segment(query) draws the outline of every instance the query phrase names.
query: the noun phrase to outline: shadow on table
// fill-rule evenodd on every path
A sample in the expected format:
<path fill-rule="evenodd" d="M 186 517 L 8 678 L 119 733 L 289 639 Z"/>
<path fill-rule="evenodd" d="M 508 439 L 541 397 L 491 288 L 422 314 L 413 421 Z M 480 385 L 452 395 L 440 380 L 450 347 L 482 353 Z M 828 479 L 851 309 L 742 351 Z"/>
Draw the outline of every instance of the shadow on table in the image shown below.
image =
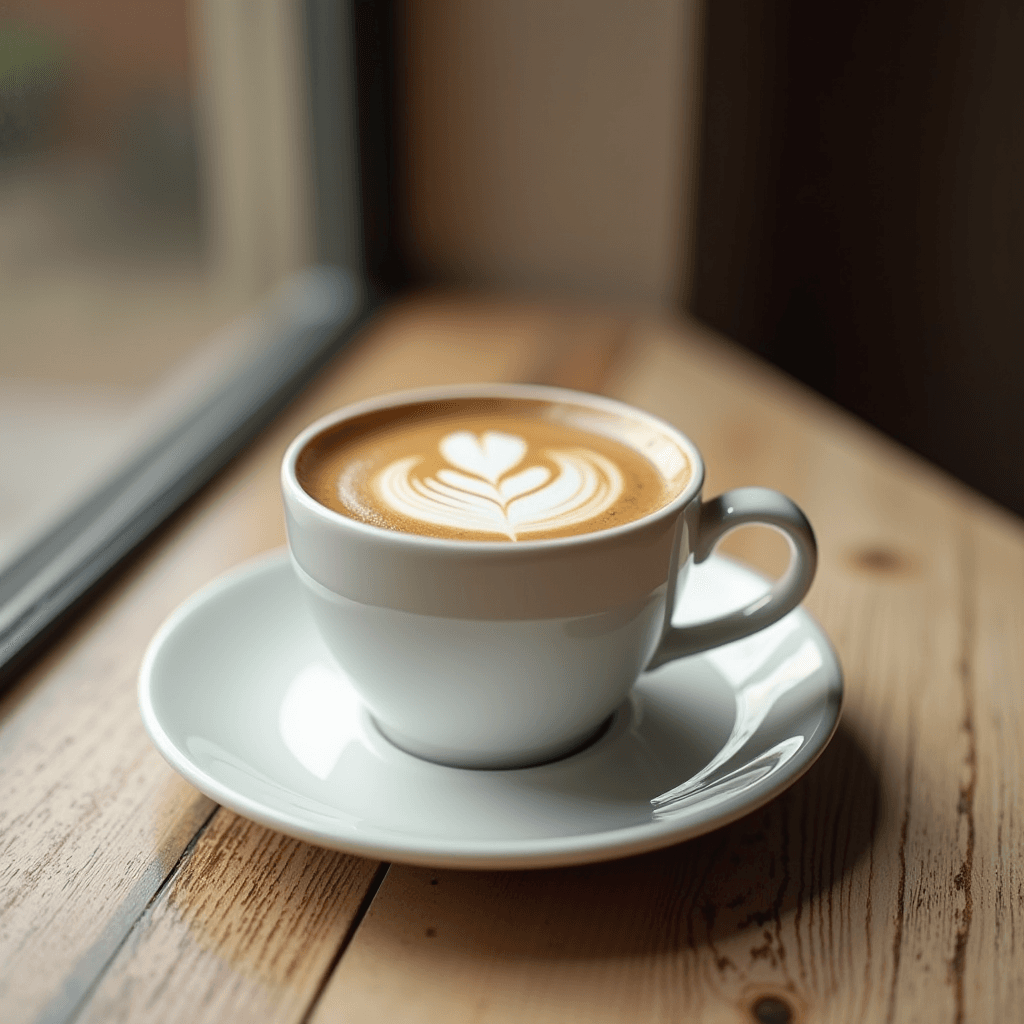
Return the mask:
<path fill-rule="evenodd" d="M 720 970 L 727 965 L 715 947 L 734 936 L 749 933 L 751 959 L 775 959 L 783 917 L 791 913 L 829 916 L 833 901 L 865 855 L 881 822 L 880 780 L 852 728 L 842 723 L 827 750 L 802 779 L 761 809 L 717 831 L 661 851 L 603 864 L 527 872 L 463 872 L 393 867 L 410 887 L 431 886 L 439 900 L 426 899 L 437 915 L 424 931 L 453 950 L 504 960 L 648 956 L 661 952 L 708 947 Z"/>

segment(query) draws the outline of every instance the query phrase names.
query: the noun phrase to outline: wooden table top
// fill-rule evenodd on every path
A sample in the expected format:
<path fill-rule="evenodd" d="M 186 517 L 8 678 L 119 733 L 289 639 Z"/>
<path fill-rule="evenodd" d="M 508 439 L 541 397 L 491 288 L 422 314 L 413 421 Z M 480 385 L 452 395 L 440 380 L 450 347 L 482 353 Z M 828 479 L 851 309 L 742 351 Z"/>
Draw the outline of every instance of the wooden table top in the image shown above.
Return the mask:
<path fill-rule="evenodd" d="M 393 305 L 236 463 L 155 538 L 0 706 L 0 1022 L 20 1022 L 562 1022 L 1015 1020 L 1024 1012 L 1024 525 L 803 388 L 694 325 L 539 303 L 426 294 Z M 197 588 L 242 560 L 285 542 L 276 471 L 287 442 L 312 418 L 352 400 L 409 386 L 473 380 L 528 380 L 604 392 L 676 423 L 698 442 L 709 466 L 706 496 L 743 483 L 777 486 L 802 505 L 817 529 L 822 561 L 807 604 L 833 638 L 844 667 L 848 697 L 839 731 L 819 762 L 780 798 L 728 827 L 652 854 L 580 868 L 519 872 L 465 872 L 385 865 L 288 839 L 214 805 L 171 771 L 144 734 L 134 691 L 142 653 L 164 616 Z M 787 551 L 770 530 L 745 530 L 728 539 L 728 551 L 777 574 Z"/>

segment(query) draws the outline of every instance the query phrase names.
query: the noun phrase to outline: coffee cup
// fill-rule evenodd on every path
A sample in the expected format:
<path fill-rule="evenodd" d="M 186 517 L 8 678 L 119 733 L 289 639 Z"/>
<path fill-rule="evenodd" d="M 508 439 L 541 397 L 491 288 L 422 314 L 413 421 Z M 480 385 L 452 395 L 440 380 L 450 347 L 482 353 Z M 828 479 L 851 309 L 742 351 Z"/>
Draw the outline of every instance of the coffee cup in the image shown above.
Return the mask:
<path fill-rule="evenodd" d="M 806 517 L 791 500 L 774 490 L 746 486 L 702 502 L 703 462 L 695 444 L 670 424 L 626 404 L 596 395 L 540 386 L 487 384 L 421 390 L 384 396 L 344 408 L 307 427 L 289 446 L 282 464 L 282 484 L 291 559 L 317 630 L 382 732 L 396 746 L 424 759 L 465 768 L 512 768 L 541 763 L 577 750 L 598 734 L 643 670 L 741 638 L 774 623 L 801 602 L 817 566 L 815 538 Z M 723 534 L 746 523 L 772 526 L 790 541 L 789 568 L 764 597 L 732 612 L 680 629 L 670 619 L 689 564 L 706 560 Z"/>

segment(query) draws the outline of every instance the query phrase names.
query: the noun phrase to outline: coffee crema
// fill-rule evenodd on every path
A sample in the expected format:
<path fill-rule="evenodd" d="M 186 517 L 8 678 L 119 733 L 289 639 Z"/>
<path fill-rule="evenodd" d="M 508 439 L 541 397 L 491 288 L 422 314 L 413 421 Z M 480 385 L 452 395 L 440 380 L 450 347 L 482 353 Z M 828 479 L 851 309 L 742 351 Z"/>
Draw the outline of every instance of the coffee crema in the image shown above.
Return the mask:
<path fill-rule="evenodd" d="M 522 541 L 563 537 L 598 531 L 634 521 L 665 506 L 683 491 L 693 472 L 688 456 L 671 438 L 644 421 L 583 405 L 530 399 L 464 398 L 413 403 L 367 413 L 325 429 L 304 446 L 295 464 L 298 483 L 317 502 L 345 516 L 384 529 L 445 539 Z"/>

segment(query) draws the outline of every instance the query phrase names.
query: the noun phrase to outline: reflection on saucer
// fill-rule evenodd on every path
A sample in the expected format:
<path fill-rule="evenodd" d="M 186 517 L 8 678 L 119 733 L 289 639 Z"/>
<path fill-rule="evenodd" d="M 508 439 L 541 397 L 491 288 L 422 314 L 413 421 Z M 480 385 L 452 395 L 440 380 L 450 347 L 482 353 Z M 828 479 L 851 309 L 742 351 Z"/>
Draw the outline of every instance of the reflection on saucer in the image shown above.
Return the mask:
<path fill-rule="evenodd" d="M 736 689 L 736 717 L 730 737 L 718 753 L 692 779 L 650 800 L 656 817 L 673 813 L 687 806 L 699 795 L 703 798 L 731 794 L 748 785 L 754 785 L 782 767 L 796 754 L 803 742 L 803 736 L 793 736 L 761 753 L 746 752 L 747 761 L 742 769 L 724 770 L 759 731 L 773 708 L 784 696 L 802 685 L 808 684 L 824 664 L 820 645 L 810 638 L 805 639 L 795 652 L 786 656 L 773 668 L 769 666 L 797 626 L 796 618 L 788 618 L 746 640 L 709 652 L 706 656 Z"/>
<path fill-rule="evenodd" d="M 803 735 L 796 735 L 781 742 L 734 770 L 726 772 L 710 779 L 705 776 L 701 782 L 686 785 L 652 800 L 655 818 L 665 817 L 682 811 L 698 801 L 702 803 L 736 795 L 747 789 L 760 783 L 779 770 L 799 751 L 804 742 Z"/>
<path fill-rule="evenodd" d="M 319 662 L 304 667 L 295 675 L 287 687 L 278 714 L 278 725 L 284 744 L 291 754 L 313 775 L 322 780 L 328 777 L 350 744 L 360 742 L 363 736 L 362 706 L 355 692 L 339 672 Z"/>

